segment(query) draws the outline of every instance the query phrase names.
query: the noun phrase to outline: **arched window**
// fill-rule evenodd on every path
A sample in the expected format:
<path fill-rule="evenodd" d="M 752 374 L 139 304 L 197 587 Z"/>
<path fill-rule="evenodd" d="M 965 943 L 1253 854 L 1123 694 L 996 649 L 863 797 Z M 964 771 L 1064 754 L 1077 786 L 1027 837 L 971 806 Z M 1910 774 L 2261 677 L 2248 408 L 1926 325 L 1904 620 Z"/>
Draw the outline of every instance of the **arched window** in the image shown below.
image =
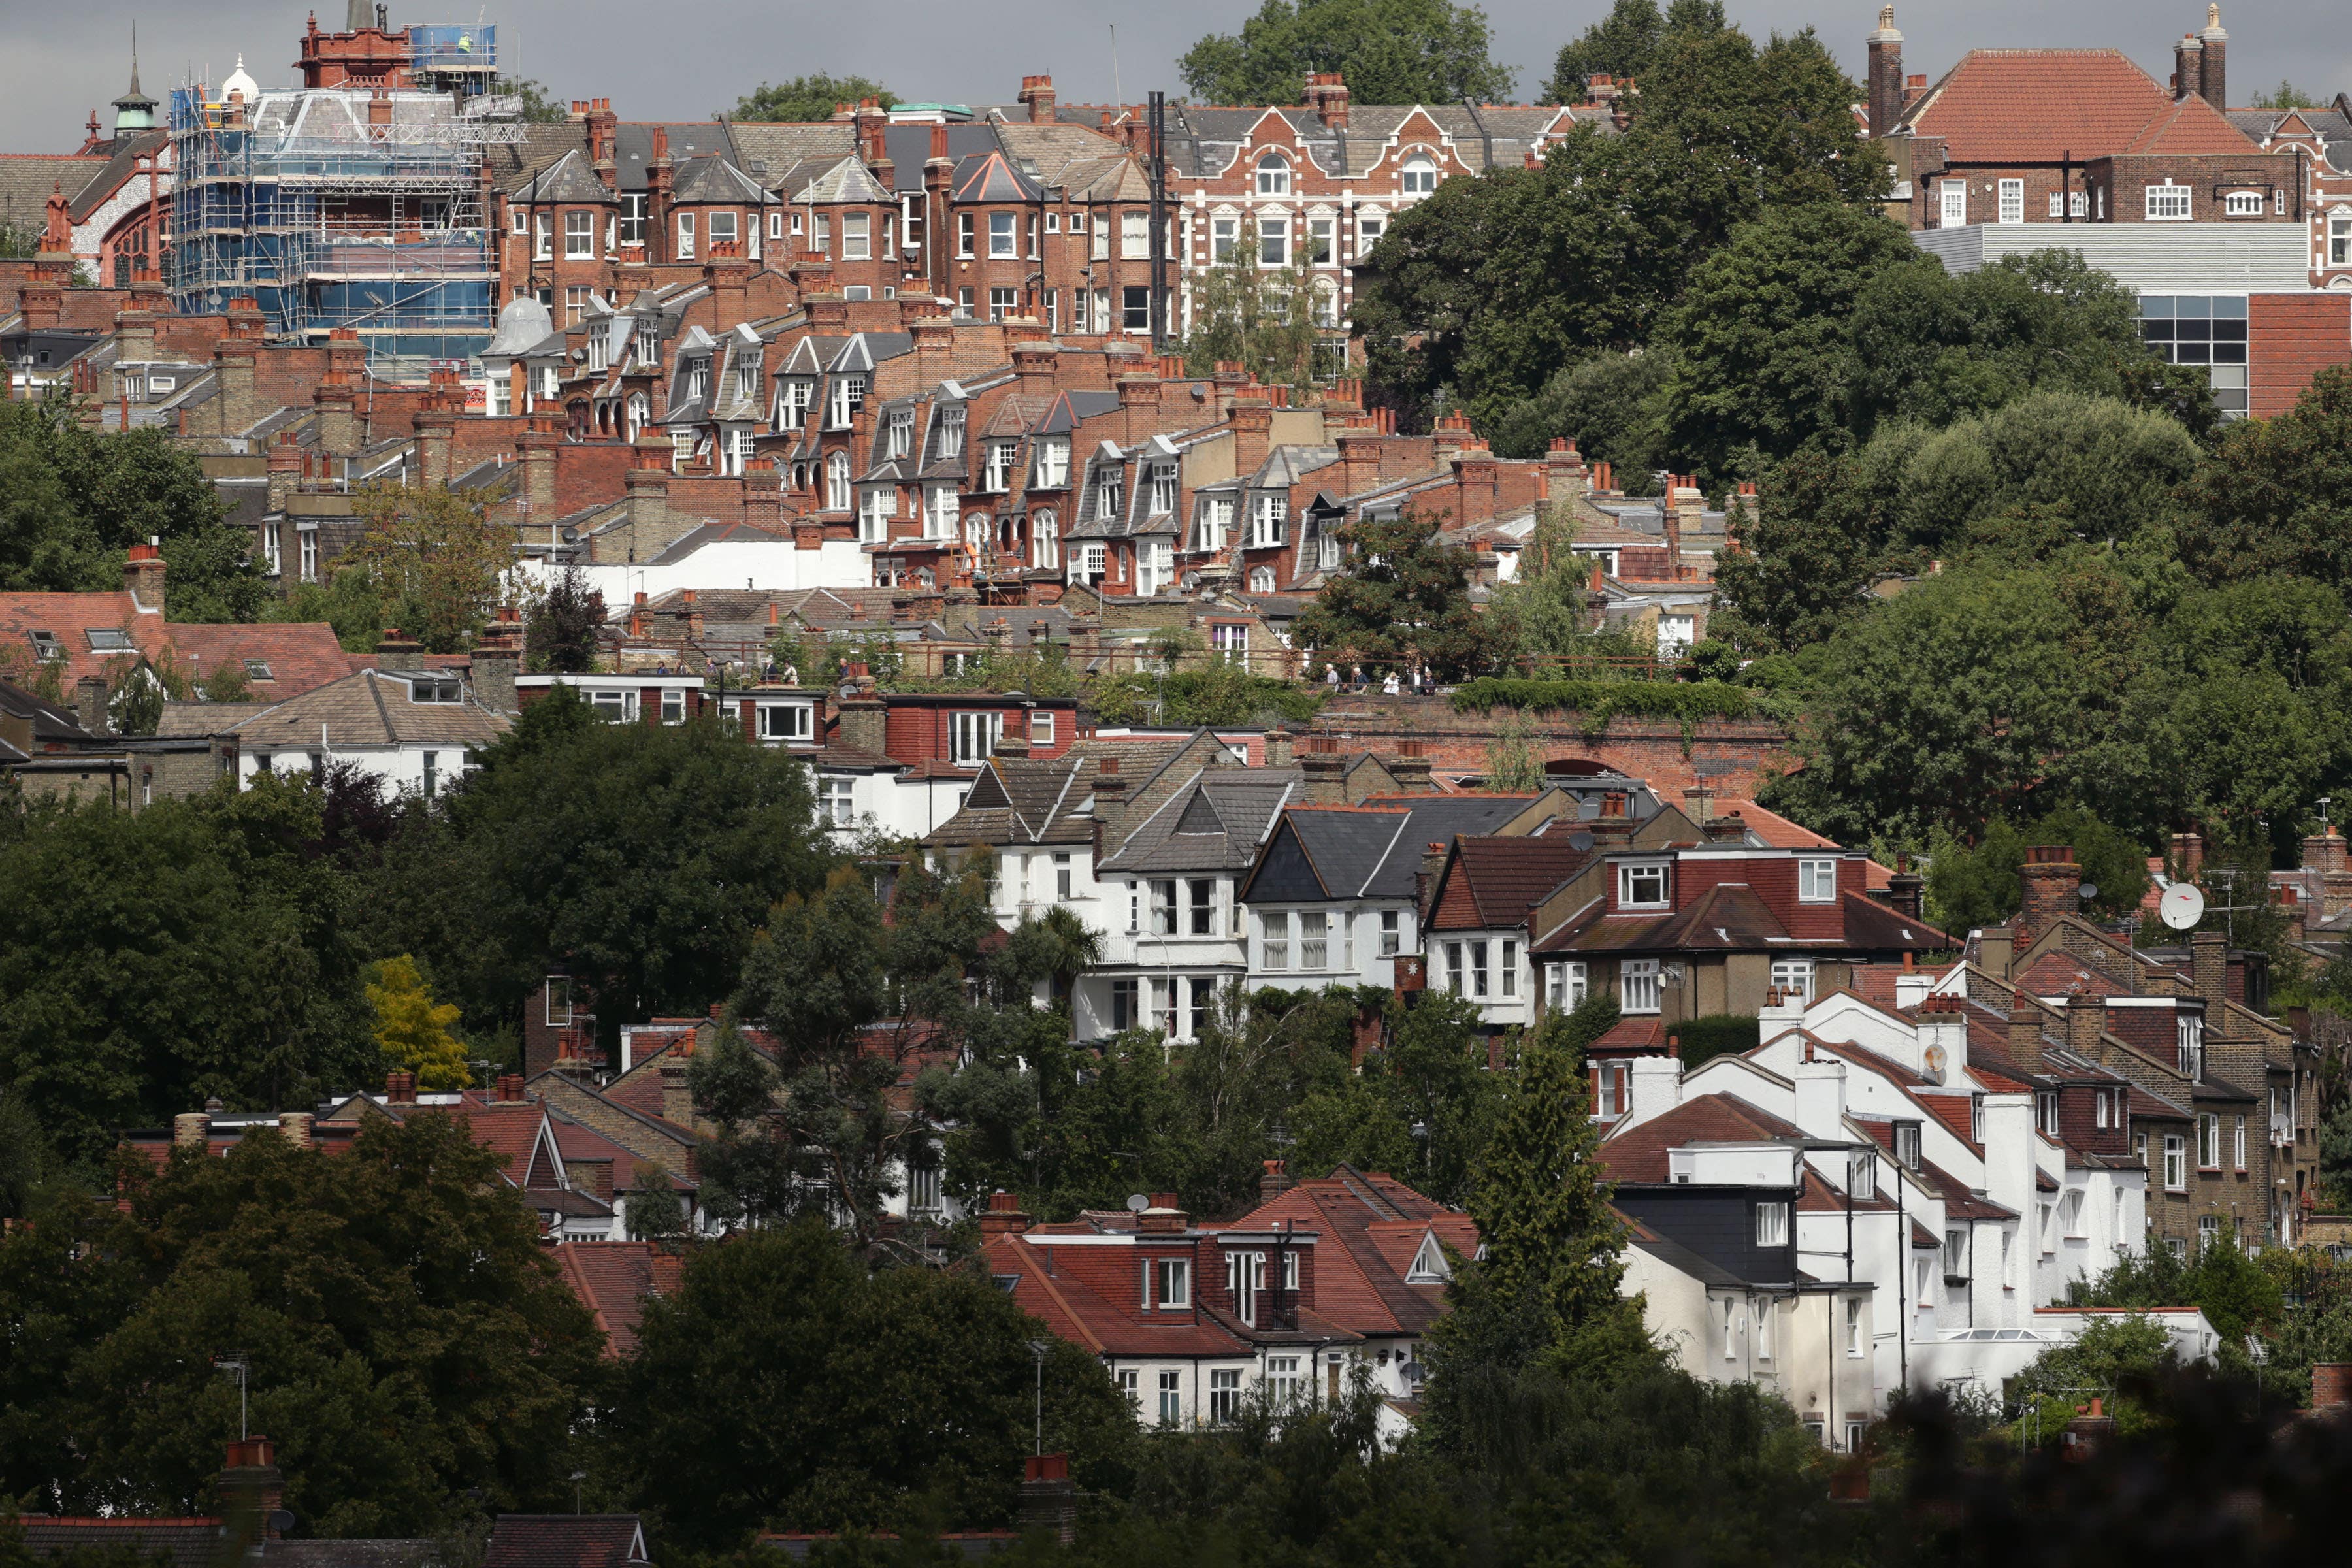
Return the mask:
<path fill-rule="evenodd" d="M 1261 158 L 1256 165 L 1256 193 L 1262 195 L 1286 195 L 1290 189 L 1290 164 L 1280 153 L 1269 152 Z"/>
<path fill-rule="evenodd" d="M 1031 514 L 1032 565 L 1038 568 L 1059 568 L 1059 558 L 1057 521 L 1055 512 L 1050 510 L 1044 510 Z"/>
<path fill-rule="evenodd" d="M 1435 162 L 1424 154 L 1416 153 L 1407 159 L 1402 167 L 1402 192 L 1407 196 L 1433 194 L 1438 182 L 1438 174 Z"/>
<path fill-rule="evenodd" d="M 626 405 L 626 430 L 628 439 L 633 442 L 639 438 L 640 432 L 650 418 L 649 400 L 644 393 L 631 395 Z"/>
<path fill-rule="evenodd" d="M 850 458 L 846 451 L 835 451 L 826 461 L 826 509 L 835 510 L 848 510 L 851 506 Z"/>
<path fill-rule="evenodd" d="M 1276 590 L 1276 574 L 1271 567 L 1261 566 L 1253 571 L 1250 577 L 1250 592 L 1257 594 L 1273 594 Z"/>

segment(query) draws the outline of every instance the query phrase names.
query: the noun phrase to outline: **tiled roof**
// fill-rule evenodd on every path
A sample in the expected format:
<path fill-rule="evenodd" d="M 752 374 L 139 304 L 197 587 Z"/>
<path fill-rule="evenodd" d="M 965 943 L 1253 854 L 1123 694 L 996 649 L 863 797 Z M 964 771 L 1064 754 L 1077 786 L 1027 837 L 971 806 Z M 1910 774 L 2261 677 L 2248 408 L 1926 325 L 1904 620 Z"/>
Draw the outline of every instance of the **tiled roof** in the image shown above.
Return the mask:
<path fill-rule="evenodd" d="M 484 1559 L 483 1568 L 620 1568 L 647 1561 L 640 1521 L 635 1514 L 600 1515 L 501 1515 L 497 1519 Z"/>
<path fill-rule="evenodd" d="M 229 727 L 251 747 L 301 746 L 315 742 L 325 724 L 331 745 L 372 746 L 442 743 L 453 747 L 488 747 L 508 732 L 509 720 L 482 708 L 468 697 L 457 702 L 413 702 L 409 683 L 393 675 L 365 669 L 276 705 Z"/>
<path fill-rule="evenodd" d="M 1444 1310 L 1444 1284 L 1436 1280 L 1408 1281 L 1407 1275 L 1426 1237 L 1433 1235 L 1465 1260 L 1475 1256 L 1480 1242 L 1475 1226 L 1466 1214 L 1450 1210 L 1382 1173 L 1362 1173 L 1342 1163 L 1328 1178 L 1303 1181 L 1269 1199 L 1222 1229 L 1252 1231 L 1274 1228 L 1287 1221 L 1318 1233 L 1314 1266 L 1316 1314 L 1354 1333 L 1369 1336 L 1419 1334 Z"/>
<path fill-rule="evenodd" d="M 47 203 L 53 193 L 60 189 L 70 203 L 105 169 L 110 159 L 99 155 L 24 153 L 0 155 L 0 225 L 29 231 L 37 239 L 47 225 Z"/>
<path fill-rule="evenodd" d="M 553 1249 L 562 1278 L 591 1312 L 607 1338 L 607 1353 L 616 1359 L 633 1355 L 646 1297 L 676 1292 L 682 1279 L 683 1260 L 651 1242 L 638 1241 L 569 1242 Z"/>
<path fill-rule="evenodd" d="M 991 1237 L 984 1247 L 992 1275 L 1013 1279 L 1013 1300 L 1063 1339 L 1097 1353 L 1138 1357 L 1238 1356 L 1246 1352 L 1249 1343 L 1205 1310 L 1169 1317 L 1171 1321 L 1142 1322 L 1116 1308 L 1066 1270 L 1048 1270 L 1046 1249 L 1013 1234 Z"/>
<path fill-rule="evenodd" d="M 92 647 L 91 632 L 125 632 L 138 653 L 159 664 L 168 648 L 179 671 L 201 680 L 229 660 L 256 660 L 268 667 L 269 680 L 252 680 L 257 697 L 292 696 L 349 675 L 365 660 L 342 650 L 331 627 L 321 623 L 216 624 L 169 622 L 151 606 L 143 610 L 129 591 L 87 593 L 0 593 L 0 645 L 15 648 L 30 662 L 36 630 L 55 636 L 66 658 L 60 678 L 68 691 L 83 676 L 108 677 L 110 667 L 131 654 L 100 652 Z"/>
<path fill-rule="evenodd" d="M 1747 1142 L 1802 1137 L 1797 1127 L 1725 1093 L 1698 1096 L 1660 1115 L 1630 1126 L 1621 1121 L 1616 1132 L 1602 1142 L 1596 1155 L 1612 1181 L 1662 1183 L 1669 1180 L 1668 1151 L 1696 1142 Z"/>
<path fill-rule="evenodd" d="M 2219 154 L 2222 155 L 2250 153 L 2257 150 L 2252 139 L 2199 95 L 2191 94 L 2149 121 L 2123 151 L 2141 154 L 2159 153 L 2177 155 Z"/>
<path fill-rule="evenodd" d="M 1432 930 L 1494 929 L 1521 925 L 1528 918 L 1529 910 L 1584 868 L 1596 852 L 1590 842 L 1579 847 L 1571 837 L 1462 837 L 1455 838 L 1431 919 Z"/>
<path fill-rule="evenodd" d="M 1978 49 L 1969 53 L 1906 110 L 1898 122 L 1917 137 L 1941 137 L 1954 163 L 2056 163 L 2067 152 L 2079 161 L 2121 152 L 2151 122 L 2171 108 L 2170 97 L 2158 83 L 2118 49 Z"/>
<path fill-rule="evenodd" d="M 222 1553 L 226 1531 L 218 1518 L 198 1517 L 157 1519 L 26 1516 L 20 1519 L 24 1545 L 36 1556 L 49 1557 L 72 1552 L 107 1552 L 121 1550 L 138 1561 L 159 1561 L 163 1568 L 211 1568 Z"/>

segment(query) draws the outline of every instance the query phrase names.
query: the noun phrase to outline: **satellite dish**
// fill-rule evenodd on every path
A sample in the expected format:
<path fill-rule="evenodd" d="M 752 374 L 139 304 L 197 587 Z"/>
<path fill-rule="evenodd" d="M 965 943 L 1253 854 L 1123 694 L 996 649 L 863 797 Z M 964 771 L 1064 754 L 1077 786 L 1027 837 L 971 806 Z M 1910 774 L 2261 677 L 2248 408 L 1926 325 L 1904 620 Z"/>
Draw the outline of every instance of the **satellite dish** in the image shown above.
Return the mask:
<path fill-rule="evenodd" d="M 1580 830 L 1568 835 L 1568 843 L 1572 849 L 1581 851 L 1591 849 L 1595 842 L 1595 837 L 1591 832 Z"/>
<path fill-rule="evenodd" d="M 2166 889 L 2160 899 L 2159 912 L 2164 924 L 2176 931 L 2186 931 L 2197 925 L 2204 912 L 2204 899 L 2199 889 L 2188 883 L 2176 883 Z"/>
<path fill-rule="evenodd" d="M 2079 900 L 2086 901 L 2095 900 L 2098 896 L 2099 890 L 2096 885 L 2086 881 L 2079 885 L 2076 890 L 2076 894 Z"/>
<path fill-rule="evenodd" d="M 1140 1194 L 1131 1194 L 1125 1201 L 1125 1207 L 1131 1213 L 1140 1214 L 1150 1208 L 1150 1200 L 1147 1195 Z"/>

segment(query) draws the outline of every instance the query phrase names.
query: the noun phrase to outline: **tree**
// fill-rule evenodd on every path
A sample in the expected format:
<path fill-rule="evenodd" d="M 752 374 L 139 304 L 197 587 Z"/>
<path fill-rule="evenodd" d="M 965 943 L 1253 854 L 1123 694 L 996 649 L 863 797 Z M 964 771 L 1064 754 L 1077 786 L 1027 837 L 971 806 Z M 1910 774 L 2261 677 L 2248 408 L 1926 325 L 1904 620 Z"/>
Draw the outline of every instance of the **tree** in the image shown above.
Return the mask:
<path fill-rule="evenodd" d="M 2079 251 L 2053 249 L 2004 258 L 1957 277 L 1930 263 L 1886 268 L 1853 300 L 1850 327 L 1853 363 L 1850 374 L 1848 422 L 1856 439 L 1867 439 L 1884 421 L 1911 419 L 1937 427 L 1996 408 L 2038 390 L 2069 391 L 2095 397 L 2123 398 L 2137 407 L 2174 413 L 2169 372 L 2139 338 L 2137 297 L 2110 276 L 2089 266 Z M 2184 420 L 2200 437 L 2213 418 L 2210 388 L 2201 394 L 2204 421 Z"/>
<path fill-rule="evenodd" d="M 2284 110 L 2327 107 L 2328 101 L 2297 88 L 2289 79 L 2282 79 L 2277 87 L 2268 92 L 2257 91 L 2250 100 L 2250 106 L 2257 110 Z"/>
<path fill-rule="evenodd" d="M 1760 485 L 1754 516 L 1733 522 L 1734 548 L 1717 556 L 1716 597 L 1726 612 L 1710 624 L 1714 632 L 1756 652 L 1789 651 L 1824 640 L 1861 616 L 1876 539 L 1883 529 L 1854 461 L 1809 447 L 1793 454 L 1772 469 Z"/>
<path fill-rule="evenodd" d="M 2110 918 L 2138 907 L 2148 885 L 2145 853 L 2139 845 L 2080 807 L 2067 807 L 2022 827 L 1996 817 L 1973 847 L 1952 843 L 1937 850 L 1927 880 L 1931 919 L 1940 929 L 1958 934 L 2002 923 L 2017 911 L 2021 900 L 2021 871 L 2028 846 L 2063 845 L 2073 848 L 2082 881 L 2098 889 L 2096 896 L 2084 902 L 2084 911 L 2094 918 Z"/>
<path fill-rule="evenodd" d="M 380 643 L 385 627 L 399 624 L 400 610 L 388 601 L 377 579 L 366 568 L 339 564 L 326 583 L 296 583 L 283 597 L 271 600 L 260 618 L 274 622 L 330 625 L 345 651 L 371 654 Z"/>
<path fill-rule="evenodd" d="M 1259 266 L 1260 247 L 1255 218 L 1244 216 L 1230 252 L 1196 278 L 1193 324 L 1182 342 L 1188 374 L 1206 376 L 1223 363 L 1239 363 L 1262 384 L 1304 389 L 1315 380 L 1318 344 L 1324 341 L 1324 319 L 1337 331 L 1337 299 L 1327 280 L 1318 283 L 1302 238 L 1294 265 L 1277 273 Z"/>
<path fill-rule="evenodd" d="M 2352 365 L 2321 368 L 2292 410 L 2274 418 L 2236 421 L 2180 490 L 2177 538 L 2179 555 L 2191 571 L 2210 583 L 2288 574 L 2338 584 L 2352 580 Z"/>
<path fill-rule="evenodd" d="M 624 1202 L 625 1225 L 631 1239 L 671 1241 L 687 1234 L 686 1210 L 669 1172 L 657 1163 L 640 1162 L 635 1166 L 635 1184 Z"/>
<path fill-rule="evenodd" d="M 469 1508 L 460 1490 L 478 1487 L 491 1511 L 569 1505 L 567 1434 L 584 1415 L 603 1339 L 539 1242 L 537 1220 L 499 1174 L 501 1161 L 443 1115 L 425 1114 L 399 1124 L 373 1118 L 342 1151 L 295 1147 L 272 1131 L 250 1132 L 222 1159 L 182 1150 L 158 1168 L 134 1154 L 121 1168 L 123 1205 L 67 1192 L 0 1242 L 0 1312 L 39 1331 L 0 1368 L 0 1485 L 47 1513 L 196 1514 L 227 1434 L 238 1430 L 240 1386 L 215 1364 L 225 1348 L 242 1351 L 251 1428 L 273 1436 L 300 1532 L 316 1537 L 425 1535 L 443 1529 Z"/>
<path fill-rule="evenodd" d="M 730 118 L 751 121 L 812 122 L 829 120 L 843 105 L 855 106 L 871 99 L 887 108 L 897 102 L 897 95 L 877 80 L 855 75 L 836 76 L 820 72 L 805 74 L 773 85 L 763 82 L 759 89 L 740 98 Z"/>
<path fill-rule="evenodd" d="M 35 809 L 0 844 L 0 1081 L 20 1094 L 60 1151 L 95 1161 L 122 1125 L 157 1125 L 216 1096 L 234 1106 L 297 1104 L 373 1076 L 378 1058 L 361 1005 L 362 949 L 346 905 L 349 885 L 341 867 L 320 856 L 323 799 L 309 781 L 257 776 L 243 792 L 226 787 L 186 801 L 159 801 L 135 815 L 97 806 Z"/>
<path fill-rule="evenodd" d="M 961 1526 L 987 1527 L 1013 1517 L 1021 1455 L 1031 1451 L 1040 1373 L 1030 1342 L 1044 1343 L 1045 1441 L 1073 1455 L 1075 1478 L 1095 1486 L 1115 1474 L 1133 1439 L 1133 1417 L 1097 1361 L 1077 1347 L 1053 1338 L 981 1272 L 910 1268 L 870 1275 L 819 1220 L 751 1233 L 691 1257 L 678 1294 L 649 1300 L 613 1421 L 613 1452 L 637 1504 L 654 1510 L 677 1540 L 708 1549 L 739 1545 L 755 1529 L 907 1528 L 930 1510 Z"/>
<path fill-rule="evenodd" d="M 388 588 L 406 631 L 433 653 L 460 652 L 478 631 L 501 595 L 519 558 L 519 537 L 513 526 L 490 521 L 480 507 L 439 485 L 370 484 L 353 499 L 353 510 L 365 530 L 343 557 L 349 566 L 366 570 Z"/>
<path fill-rule="evenodd" d="M 1625 80 L 1643 76 L 1667 27 L 1654 0 L 1617 0 L 1607 16 L 1589 26 L 1581 37 L 1560 47 L 1551 77 L 1541 95 L 1546 103 L 1579 103 L 1585 100 L 1590 79 L 1601 74 Z"/>
<path fill-rule="evenodd" d="M 1569 364 L 1597 352 L 1622 353 L 1645 342 L 1659 314 L 1673 305 L 1692 268 L 1722 245 L 1733 228 L 1766 209 L 1874 200 L 1885 180 L 1883 164 L 1853 157 L 1852 106 L 1859 93 L 1809 31 L 1758 48 L 1739 29 L 1693 25 L 1667 30 L 1622 135 L 1585 125 L 1550 147 L 1539 169 L 1498 169 L 1475 181 L 1451 181 L 1399 216 L 1363 265 L 1352 313 L 1378 395 L 1411 420 L 1426 419 L 1451 388 L 1483 431 Z"/>
<path fill-rule="evenodd" d="M 131 545 L 160 539 L 166 564 L 170 615 L 177 621 L 252 620 L 268 592 L 258 568 L 245 557 L 250 536 L 226 521 L 222 504 L 195 458 L 158 427 L 110 434 L 83 427 L 68 397 L 53 395 L 36 401 L 12 401 L 0 407 L 0 590 L 68 592 L 119 589 L 123 555 Z"/>
<path fill-rule="evenodd" d="M 606 724 L 565 690 L 530 707 L 443 802 L 443 823 L 402 835 L 390 845 L 369 912 L 375 951 L 417 952 L 478 1028 L 509 1022 L 547 973 L 561 966 L 579 980 L 612 1044 L 621 1025 L 658 1012 L 700 1014 L 732 989 L 753 933 L 776 899 L 816 885 L 826 856 L 812 828 L 806 766 L 785 753 L 751 745 L 714 720 L 671 727 Z"/>
<path fill-rule="evenodd" d="M 457 1005 L 435 1003 L 413 957 L 405 953 L 384 960 L 375 966 L 377 978 L 365 986 L 366 998 L 375 1013 L 375 1042 L 386 1059 L 415 1074 L 417 1089 L 436 1091 L 462 1089 L 472 1083 L 464 1044 L 451 1032 L 461 1013 Z"/>
<path fill-rule="evenodd" d="M 1662 393 L 1667 447 L 1715 479 L 1754 477 L 1764 463 L 1786 457 L 1809 440 L 1843 430 L 1846 415 L 1849 315 L 1855 299 L 1880 273 L 1893 268 L 1937 266 L 1921 255 L 1900 225 L 1876 213 L 1828 202 L 1767 210 L 1693 269 L 1681 300 L 1659 323 L 1659 340 L 1674 353 L 1672 372 Z"/>
<path fill-rule="evenodd" d="M 526 123 L 564 123 L 570 114 L 566 102 L 552 97 L 542 83 L 531 79 L 516 79 L 501 83 L 499 90 L 512 94 L 520 100 L 520 119 Z"/>
<path fill-rule="evenodd" d="M 1555 437 L 1571 440 L 1588 463 L 1610 462 L 1626 484 L 1638 487 L 1665 457 L 1659 399 L 1673 367 L 1670 353 L 1651 350 L 1597 352 L 1563 365 L 1533 395 L 1498 414 L 1489 437 L 1496 457 L 1528 458 L 1542 457 Z"/>
<path fill-rule="evenodd" d="M 1489 59 L 1489 31 L 1484 10 L 1450 0 L 1266 0 L 1237 34 L 1203 37 L 1179 62 L 1179 69 L 1194 99 L 1223 104 L 1293 104 L 1302 101 L 1309 73 L 1341 72 L 1355 103 L 1388 105 L 1505 101 L 1510 94 L 1514 73 Z"/>
<path fill-rule="evenodd" d="M 601 591 L 589 587 L 576 564 L 572 564 L 533 607 L 524 634 L 527 661 L 531 669 L 581 674 L 595 668 L 605 619 L 605 607 Z"/>
<path fill-rule="evenodd" d="M 1293 641 L 1346 661 L 1401 671 L 1424 664 L 1444 679 L 1463 679 L 1491 670 L 1505 662 L 1512 638 L 1497 616 L 1481 616 L 1470 601 L 1471 552 L 1439 540 L 1439 521 L 1407 513 L 1390 520 L 1361 519 L 1339 530 L 1350 563 L 1297 618 Z"/>
<path fill-rule="evenodd" d="M 2150 753 L 2135 737 L 2132 690 L 2140 672 L 2138 625 L 2119 579 L 2094 562 L 2026 571 L 1954 570 L 1928 579 L 1868 613 L 1830 644 L 1798 745 L 1806 765 L 1773 793 L 1821 830 L 1859 843 L 1879 836 L 1923 846 L 1936 830 L 1969 837 L 1996 815 L 2037 816 L 2056 804 L 2084 804 L 2106 819 L 2138 825 L 2148 794 Z"/>

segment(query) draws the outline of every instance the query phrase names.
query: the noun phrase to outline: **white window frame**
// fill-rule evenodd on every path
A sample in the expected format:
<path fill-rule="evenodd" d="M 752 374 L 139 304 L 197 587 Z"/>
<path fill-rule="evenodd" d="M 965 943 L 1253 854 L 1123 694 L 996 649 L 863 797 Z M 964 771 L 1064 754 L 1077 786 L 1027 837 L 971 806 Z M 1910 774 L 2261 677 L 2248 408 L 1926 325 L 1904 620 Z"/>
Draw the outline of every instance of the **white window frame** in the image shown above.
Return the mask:
<path fill-rule="evenodd" d="M 1433 195 L 1440 179 L 1436 161 L 1424 153 L 1415 153 L 1405 159 L 1400 168 L 1400 193 L 1409 198 Z"/>
<path fill-rule="evenodd" d="M 1786 1200 L 1760 1200 L 1754 1205 L 1755 1246 L 1759 1248 L 1786 1247 L 1789 1241 L 1790 1205 Z"/>
<path fill-rule="evenodd" d="M 1620 864 L 1618 868 L 1618 907 L 1626 910 L 1664 910 L 1671 907 L 1672 881 L 1670 862 L 1661 859 Z M 1653 879 L 1655 885 L 1655 897 L 1647 896 Z"/>
<path fill-rule="evenodd" d="M 677 213 L 677 244 L 676 254 L 678 259 L 692 259 L 696 253 L 696 213 L 688 211 Z"/>
<path fill-rule="evenodd" d="M 1802 957 L 1773 959 L 1769 971 L 1769 984 L 1786 998 L 1793 993 L 1808 1005 L 1813 998 L 1816 967 L 1813 959 Z"/>
<path fill-rule="evenodd" d="M 1658 1015 L 1662 1009 L 1661 964 L 1656 959 L 1627 959 L 1621 963 L 1620 991 L 1621 1011 L 1629 1015 Z"/>
<path fill-rule="evenodd" d="M 1571 1011 L 1585 1000 L 1590 992 L 1590 964 L 1585 961 L 1556 961 L 1545 964 L 1545 1005 L 1548 1011 L 1563 1012 Z"/>
<path fill-rule="evenodd" d="M 1826 904 L 1835 902 L 1838 897 L 1835 858 L 1801 858 L 1798 867 L 1798 897 L 1801 903 Z"/>
<path fill-rule="evenodd" d="M 872 215 L 865 212 L 849 212 L 842 215 L 841 230 L 842 247 L 841 260 L 867 260 L 872 258 Z"/>
<path fill-rule="evenodd" d="M 993 752 L 1002 736 L 1003 713 L 996 710 L 965 710 L 950 714 L 950 762 L 953 765 L 976 766 L 984 763 Z"/>
<path fill-rule="evenodd" d="M 808 742 L 814 740 L 814 707 L 808 702 L 765 702 L 758 704 L 756 720 L 758 738 L 764 742 Z"/>
<path fill-rule="evenodd" d="M 2234 217 L 2259 217 L 2264 215 L 2265 200 L 2260 191 L 2231 191 L 2224 195 L 2224 216 Z"/>
<path fill-rule="evenodd" d="M 2170 1192 L 2186 1192 L 2188 1184 L 2186 1172 L 2187 1152 L 2185 1137 L 2176 1133 L 2165 1135 L 2162 1149 L 2164 1189 Z"/>
<path fill-rule="evenodd" d="M 853 826 L 856 820 L 854 779 L 845 775 L 828 775 L 819 778 L 816 801 L 816 817 L 819 824 L 829 827 L 846 828 Z"/>
<path fill-rule="evenodd" d="M 1277 151 L 1268 151 L 1258 158 L 1254 167 L 1255 193 L 1260 195 L 1288 195 L 1291 185 L 1291 164 L 1286 155 Z"/>
<path fill-rule="evenodd" d="M 2163 184 L 2144 186 L 2145 219 L 2149 222 L 2186 222 L 2193 219 L 2193 201 L 2192 187 L 2168 180 Z"/>
<path fill-rule="evenodd" d="M 594 215 L 583 209 L 571 209 L 563 213 L 564 233 L 564 252 L 566 259 L 593 259 L 594 256 Z"/>
<path fill-rule="evenodd" d="M 1964 179 L 1945 179 L 1939 182 L 1939 227 L 1964 226 L 1968 221 L 1968 181 Z"/>
<path fill-rule="evenodd" d="M 2021 179 L 2000 179 L 1997 186 L 1997 222 L 2002 225 L 2022 225 L 2025 220 L 2024 181 Z"/>

